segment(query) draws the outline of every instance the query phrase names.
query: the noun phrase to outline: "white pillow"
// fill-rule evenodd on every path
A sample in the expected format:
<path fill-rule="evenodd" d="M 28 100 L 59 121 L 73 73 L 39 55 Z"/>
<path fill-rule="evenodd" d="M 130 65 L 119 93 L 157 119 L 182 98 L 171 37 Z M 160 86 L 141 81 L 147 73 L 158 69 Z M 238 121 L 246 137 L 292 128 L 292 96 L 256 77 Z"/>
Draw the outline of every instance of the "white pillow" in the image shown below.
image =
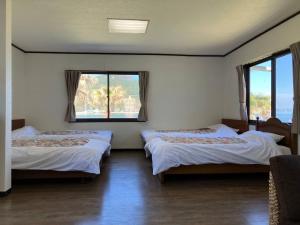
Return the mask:
<path fill-rule="evenodd" d="M 267 132 L 258 131 L 254 130 L 250 130 L 252 131 L 248 131 L 242 134 L 244 136 L 250 135 L 252 134 L 256 135 L 265 136 L 272 139 L 273 140 L 277 143 L 277 142 L 281 141 L 284 137 L 284 136 L 273 133 Z"/>
<path fill-rule="evenodd" d="M 264 132 L 266 134 L 272 137 L 275 142 L 277 143 L 281 141 L 285 136 L 279 135 L 274 133 Z"/>
<path fill-rule="evenodd" d="M 35 128 L 31 126 L 25 126 L 25 127 L 12 131 L 12 139 L 16 139 L 26 137 L 30 137 L 35 136 L 41 133 L 39 132 L 41 131 L 39 131 Z"/>
<path fill-rule="evenodd" d="M 222 134 L 222 137 L 224 134 L 224 137 L 229 136 L 236 136 L 238 131 L 240 130 L 233 128 L 232 128 L 224 124 L 214 124 L 216 125 L 212 125 L 207 128 L 216 129 L 218 133 Z"/>

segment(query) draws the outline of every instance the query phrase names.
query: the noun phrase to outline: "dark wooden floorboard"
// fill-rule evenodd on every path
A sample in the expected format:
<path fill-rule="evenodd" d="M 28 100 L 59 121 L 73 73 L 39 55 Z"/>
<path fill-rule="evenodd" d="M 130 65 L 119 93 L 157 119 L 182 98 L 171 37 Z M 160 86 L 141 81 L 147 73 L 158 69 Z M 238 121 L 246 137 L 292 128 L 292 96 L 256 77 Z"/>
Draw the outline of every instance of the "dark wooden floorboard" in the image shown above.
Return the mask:
<path fill-rule="evenodd" d="M 167 177 L 166 183 L 161 185 L 156 177 L 152 176 L 151 162 L 145 159 L 144 153 L 140 151 L 112 152 L 111 157 L 104 162 L 104 167 L 100 176 L 88 183 L 81 183 L 76 181 L 60 182 L 48 182 L 22 183 L 14 184 L 12 192 L 9 196 L 0 199 L 0 224 L 42 225 L 47 224 L 51 225 L 72 224 L 81 225 L 85 224 L 122 225 L 150 225 L 155 224 L 164 225 L 170 224 L 174 225 L 178 224 L 189 225 L 197 224 L 210 225 L 268 225 L 267 190 L 267 177 L 254 175 L 239 175 L 181 176 Z"/>

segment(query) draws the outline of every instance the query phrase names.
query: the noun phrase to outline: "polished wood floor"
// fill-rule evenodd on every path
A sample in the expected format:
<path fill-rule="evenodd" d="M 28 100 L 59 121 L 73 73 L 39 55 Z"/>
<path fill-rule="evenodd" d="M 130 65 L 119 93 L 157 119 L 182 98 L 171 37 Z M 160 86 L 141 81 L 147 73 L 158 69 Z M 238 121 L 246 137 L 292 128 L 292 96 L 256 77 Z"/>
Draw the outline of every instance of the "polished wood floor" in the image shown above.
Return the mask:
<path fill-rule="evenodd" d="M 236 175 L 232 176 L 179 176 L 167 178 L 166 183 L 161 185 L 156 177 L 151 174 L 151 162 L 145 159 L 143 151 L 117 151 L 112 153 L 111 157 L 104 162 L 104 167 L 100 176 L 91 182 L 81 183 L 76 181 L 60 182 L 45 182 L 14 184 L 12 193 L 8 196 L 0 199 L 0 224 L 41 225 L 47 224 L 55 225 L 72 224 L 81 225 L 86 224 L 91 225 L 95 224 L 112 225 L 148 225 L 156 224 L 161 225 L 170 224 L 174 225 L 178 224 L 189 225 L 199 224 L 208 225 L 268 225 L 267 190 L 267 177 L 263 176 Z"/>

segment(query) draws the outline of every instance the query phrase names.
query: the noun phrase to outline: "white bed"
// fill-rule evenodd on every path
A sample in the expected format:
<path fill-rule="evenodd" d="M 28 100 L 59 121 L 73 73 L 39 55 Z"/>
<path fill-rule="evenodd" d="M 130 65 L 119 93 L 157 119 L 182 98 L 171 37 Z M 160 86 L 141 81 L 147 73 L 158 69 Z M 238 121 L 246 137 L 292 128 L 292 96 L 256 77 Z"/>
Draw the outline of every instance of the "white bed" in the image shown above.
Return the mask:
<path fill-rule="evenodd" d="M 147 155 L 152 155 L 153 174 L 156 175 L 171 168 L 183 165 L 221 164 L 225 163 L 240 164 L 254 164 L 269 165 L 269 158 L 278 155 L 291 154 L 290 148 L 276 144 L 272 137 L 262 132 L 254 131 L 250 131 L 238 136 L 232 137 L 240 143 L 218 144 L 186 143 L 180 143 L 180 137 L 178 143 L 176 143 L 178 138 L 176 137 L 167 138 L 167 141 L 162 138 L 155 138 L 145 144 L 145 148 Z M 197 138 L 192 139 L 188 137 L 187 140 L 196 140 Z M 215 139 L 210 137 L 209 137 L 203 139 Z M 222 140 L 227 140 L 225 139 L 219 138 Z"/>
<path fill-rule="evenodd" d="M 81 130 L 41 132 L 30 126 L 25 126 L 14 130 L 12 133 L 12 169 L 19 171 L 70 171 L 83 172 L 91 174 L 100 174 L 100 162 L 103 156 L 110 155 L 112 132 L 107 130 L 101 130 L 93 131 Z"/>
<path fill-rule="evenodd" d="M 12 153 L 12 169 L 21 170 L 42 170 L 65 171 L 78 171 L 95 174 L 100 174 L 100 162 L 103 155 L 110 150 L 110 144 L 104 141 L 95 139 L 77 138 L 73 138 L 79 140 L 85 140 L 84 145 L 62 146 L 55 144 L 54 146 L 33 144 L 25 145 L 23 144 L 19 145 L 16 143 L 37 142 L 47 141 L 46 142 L 58 141 L 58 143 L 61 141 L 70 140 L 70 138 L 62 137 L 36 137 L 30 138 L 13 140 Z"/>

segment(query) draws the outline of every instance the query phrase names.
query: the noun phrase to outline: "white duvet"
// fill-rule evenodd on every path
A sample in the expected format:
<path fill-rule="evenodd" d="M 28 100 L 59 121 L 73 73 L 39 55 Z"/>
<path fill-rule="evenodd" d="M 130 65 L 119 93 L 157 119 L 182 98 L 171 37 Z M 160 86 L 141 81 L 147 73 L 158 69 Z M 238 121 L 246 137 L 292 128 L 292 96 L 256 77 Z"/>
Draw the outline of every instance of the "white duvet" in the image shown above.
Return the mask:
<path fill-rule="evenodd" d="M 12 147 L 12 169 L 33 170 L 44 170 L 67 171 L 79 171 L 96 174 L 100 174 L 100 166 L 99 164 L 103 154 L 110 150 L 110 144 L 109 142 L 97 139 L 89 139 L 87 144 L 69 147 Z M 53 139 L 58 139 L 63 137 L 48 137 L 48 138 Z M 43 137 L 46 139 L 47 137 Z"/>
<path fill-rule="evenodd" d="M 170 132 L 161 132 L 154 130 L 145 130 L 141 132 L 142 140 L 143 138 L 144 142 L 148 142 L 154 138 L 158 138 L 163 136 L 176 137 L 233 137 L 238 135 L 236 131 L 234 129 L 227 126 L 223 124 L 215 124 L 217 125 L 210 126 L 207 128 L 211 128 L 216 130 L 216 132 L 202 134 L 204 133 L 195 133 L 183 132 L 177 131 L 179 132 L 174 131 Z"/>
<path fill-rule="evenodd" d="M 194 143 L 190 144 L 182 143 L 173 143 L 167 142 L 158 137 L 152 139 L 146 143 L 145 148 L 147 155 L 152 155 L 153 174 L 156 175 L 173 167 L 177 167 L 181 165 L 219 164 L 225 163 L 246 164 L 261 164 L 268 165 L 270 157 L 278 155 L 290 154 L 289 148 L 277 145 L 275 141 L 269 136 L 257 131 L 249 131 L 243 134 L 237 136 L 247 142 L 246 143 L 226 144 L 204 144 Z"/>

